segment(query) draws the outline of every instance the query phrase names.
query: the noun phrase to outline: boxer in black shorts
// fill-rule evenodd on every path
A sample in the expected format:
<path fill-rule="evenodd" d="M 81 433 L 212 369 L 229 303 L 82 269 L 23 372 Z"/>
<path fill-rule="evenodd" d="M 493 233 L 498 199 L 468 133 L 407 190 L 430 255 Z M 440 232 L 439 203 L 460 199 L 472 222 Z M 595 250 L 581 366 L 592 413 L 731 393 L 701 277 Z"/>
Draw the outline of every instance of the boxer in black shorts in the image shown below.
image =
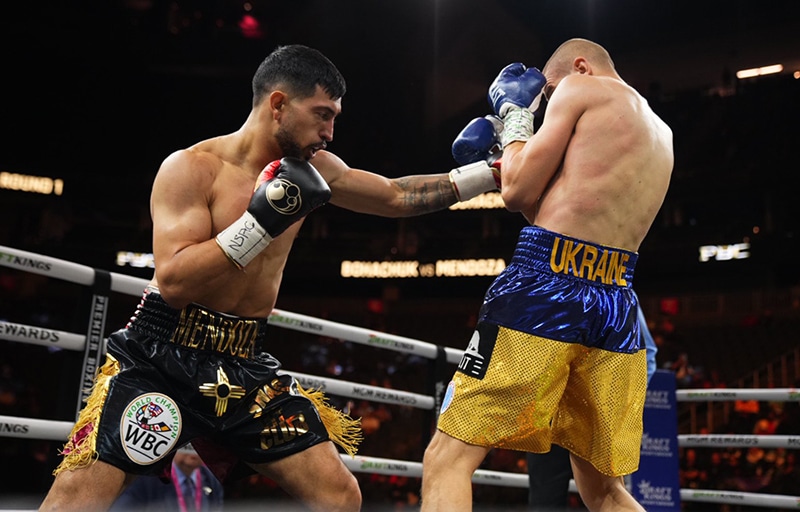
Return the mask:
<path fill-rule="evenodd" d="M 169 470 L 174 449 L 194 440 L 193 445 L 219 479 L 224 481 L 232 470 L 239 476 L 252 471 L 242 464 L 232 465 L 233 461 L 259 464 L 280 459 L 324 441 L 332 434 L 335 442 L 352 455 L 360 438 L 358 423 L 326 404 L 321 393 L 302 390 L 291 376 L 279 373 L 280 363 L 268 353 L 253 354 L 263 340 L 267 322 L 263 319 L 244 319 L 222 314 L 192 304 L 179 311 L 168 306 L 155 289 L 148 288 L 130 323 L 109 337 L 106 364 L 64 450 L 65 457 L 57 472 L 87 464 L 96 458 L 132 474 L 165 474 Z"/>
<path fill-rule="evenodd" d="M 314 511 L 347 512 L 360 510 L 361 496 L 357 481 L 341 459 L 333 440 L 351 454 L 359 437 L 356 423 L 325 405 L 321 393 L 301 390 L 290 377 L 281 376 L 274 357 L 253 353 L 276 302 L 288 256 L 307 214 L 328 202 L 358 212 L 389 217 L 402 217 L 434 212 L 498 187 L 498 175 L 487 163 L 478 163 L 437 174 L 408 176 L 392 179 L 350 166 L 325 149 L 330 141 L 346 87 L 343 77 L 332 63 L 318 51 L 298 44 L 276 48 L 259 66 L 252 79 L 252 108 L 242 126 L 236 131 L 207 139 L 167 156 L 156 175 L 151 194 L 155 272 L 138 315 L 127 328 L 110 336 L 108 360 L 97 377 L 95 388 L 64 450 L 65 458 L 40 510 L 106 510 L 136 475 L 157 472 L 180 445 L 189 441 L 217 475 L 232 477 L 254 469 Z M 274 354 L 277 340 L 265 339 L 262 349 Z"/>

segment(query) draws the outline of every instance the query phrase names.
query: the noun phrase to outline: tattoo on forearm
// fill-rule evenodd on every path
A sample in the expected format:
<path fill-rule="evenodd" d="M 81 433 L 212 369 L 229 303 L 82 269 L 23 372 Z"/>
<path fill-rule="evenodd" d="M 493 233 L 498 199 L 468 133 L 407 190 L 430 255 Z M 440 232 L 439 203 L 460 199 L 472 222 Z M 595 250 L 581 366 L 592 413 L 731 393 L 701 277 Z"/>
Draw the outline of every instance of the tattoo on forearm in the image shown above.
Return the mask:
<path fill-rule="evenodd" d="M 432 212 L 444 209 L 457 202 L 457 198 L 447 175 L 439 176 L 411 176 L 397 179 L 396 183 L 404 192 L 404 205 L 411 213 L 418 214 Z"/>

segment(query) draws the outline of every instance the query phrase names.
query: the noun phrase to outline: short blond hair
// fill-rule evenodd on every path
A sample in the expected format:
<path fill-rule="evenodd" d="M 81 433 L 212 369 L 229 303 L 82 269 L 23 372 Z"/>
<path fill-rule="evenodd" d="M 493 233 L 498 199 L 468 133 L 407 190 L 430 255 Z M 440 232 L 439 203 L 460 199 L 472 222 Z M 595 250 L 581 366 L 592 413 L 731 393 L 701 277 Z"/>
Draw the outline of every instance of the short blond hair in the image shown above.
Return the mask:
<path fill-rule="evenodd" d="M 553 53 L 543 68 L 543 72 L 547 73 L 550 72 L 558 76 L 566 76 L 570 71 L 575 58 L 583 57 L 593 65 L 611 70 L 615 70 L 614 63 L 606 49 L 600 45 L 587 39 L 577 38 L 573 38 L 561 44 Z"/>

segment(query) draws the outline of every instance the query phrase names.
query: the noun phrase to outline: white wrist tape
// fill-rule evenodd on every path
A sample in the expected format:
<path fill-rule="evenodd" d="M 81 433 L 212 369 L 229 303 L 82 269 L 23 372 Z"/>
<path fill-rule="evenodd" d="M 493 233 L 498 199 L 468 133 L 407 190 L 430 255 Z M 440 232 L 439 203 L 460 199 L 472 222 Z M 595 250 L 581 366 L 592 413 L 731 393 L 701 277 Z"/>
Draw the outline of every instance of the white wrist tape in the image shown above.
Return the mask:
<path fill-rule="evenodd" d="M 451 184 L 459 201 L 465 201 L 489 191 L 498 189 L 495 175 L 498 171 L 488 165 L 486 161 L 479 161 L 463 166 L 459 167 L 450 171 L 449 175 Z"/>
<path fill-rule="evenodd" d="M 241 270 L 274 240 L 258 222 L 253 215 L 246 211 L 241 217 L 216 236 L 216 242 L 229 259 Z"/>
<path fill-rule="evenodd" d="M 533 136 L 534 130 L 533 126 L 534 122 L 534 115 L 530 110 L 522 108 L 512 108 L 503 119 L 504 129 L 501 135 L 501 146 L 503 149 L 512 142 L 519 141 L 525 142 Z"/>

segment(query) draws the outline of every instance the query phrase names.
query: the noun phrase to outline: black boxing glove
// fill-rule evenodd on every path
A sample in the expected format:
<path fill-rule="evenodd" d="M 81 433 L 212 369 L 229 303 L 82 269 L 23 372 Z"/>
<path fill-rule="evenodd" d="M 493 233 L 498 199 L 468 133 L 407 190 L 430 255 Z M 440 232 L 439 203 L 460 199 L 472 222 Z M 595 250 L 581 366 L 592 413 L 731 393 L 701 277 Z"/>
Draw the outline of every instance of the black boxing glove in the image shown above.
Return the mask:
<path fill-rule="evenodd" d="M 267 165 L 256 180 L 255 190 L 247 209 L 241 217 L 216 236 L 216 242 L 225 254 L 241 270 L 270 244 L 272 240 L 293 224 L 315 209 L 325 204 L 331 198 L 331 192 L 325 180 L 309 162 L 297 158 L 286 157 Z"/>

